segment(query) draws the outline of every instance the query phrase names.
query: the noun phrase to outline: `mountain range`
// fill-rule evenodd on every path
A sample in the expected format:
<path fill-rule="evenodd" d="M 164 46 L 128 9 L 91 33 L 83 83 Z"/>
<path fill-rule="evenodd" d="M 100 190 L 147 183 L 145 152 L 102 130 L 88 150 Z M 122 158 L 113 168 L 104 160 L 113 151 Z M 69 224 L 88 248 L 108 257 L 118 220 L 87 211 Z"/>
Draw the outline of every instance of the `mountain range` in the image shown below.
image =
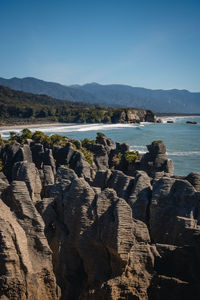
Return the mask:
<path fill-rule="evenodd" d="M 129 107 L 149 109 L 159 113 L 200 113 L 200 93 L 189 92 L 188 90 L 180 90 L 176 89 L 166 90 L 155 90 L 118 84 L 104 85 L 96 83 L 91 83 L 83 85 L 74 85 L 68 86 L 53 82 L 49 82 L 30 77 L 22 78 L 22 79 L 14 77 L 15 78 L 8 79 L 0 78 L 0 84 L 16 90 L 19 90 L 36 94 L 44 94 L 59 99 L 82 102 L 93 104 L 100 104 L 118 107 Z"/>

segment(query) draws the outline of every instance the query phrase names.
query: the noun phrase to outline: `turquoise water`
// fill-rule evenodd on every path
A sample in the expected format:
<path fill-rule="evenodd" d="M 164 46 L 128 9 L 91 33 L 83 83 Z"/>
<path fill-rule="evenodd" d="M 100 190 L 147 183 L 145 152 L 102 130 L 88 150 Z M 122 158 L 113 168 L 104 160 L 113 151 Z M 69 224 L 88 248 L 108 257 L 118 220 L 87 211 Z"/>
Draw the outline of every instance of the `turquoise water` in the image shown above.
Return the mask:
<path fill-rule="evenodd" d="M 140 125 L 120 124 L 102 125 L 104 124 L 76 125 L 69 126 L 63 125 L 37 128 L 37 130 L 41 130 L 47 134 L 51 134 L 55 133 L 77 139 L 82 139 L 86 137 L 92 139 L 96 138 L 96 132 L 100 131 L 115 141 L 124 142 L 128 143 L 131 147 L 132 150 L 137 150 L 142 153 L 146 153 L 146 145 L 151 143 L 154 140 L 163 140 L 167 148 L 167 155 L 173 160 L 175 169 L 175 174 L 186 175 L 191 172 L 200 172 L 200 117 L 189 117 L 163 118 L 165 123 L 161 124 L 144 123 Z M 8 133 L 12 129 L 8 130 L 1 130 L 0 133 L 4 138 L 8 137 Z M 188 120 L 196 121 L 199 123 L 195 125 L 184 123 Z M 167 119 L 173 119 L 174 123 L 166 123 Z"/>

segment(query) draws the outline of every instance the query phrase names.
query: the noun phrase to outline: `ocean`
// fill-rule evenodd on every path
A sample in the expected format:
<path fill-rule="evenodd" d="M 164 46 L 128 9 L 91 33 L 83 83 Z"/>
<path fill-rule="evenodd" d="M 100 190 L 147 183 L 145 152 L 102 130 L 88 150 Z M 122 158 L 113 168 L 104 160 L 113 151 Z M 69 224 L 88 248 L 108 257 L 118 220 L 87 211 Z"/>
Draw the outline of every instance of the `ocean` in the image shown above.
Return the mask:
<path fill-rule="evenodd" d="M 164 123 L 142 123 L 137 125 L 135 124 L 88 124 L 48 126 L 44 127 L 33 128 L 30 130 L 40 130 L 49 135 L 56 133 L 61 135 L 80 140 L 86 138 L 95 139 L 97 132 L 101 132 L 110 138 L 117 142 L 126 142 L 131 146 L 131 150 L 137 150 L 141 153 L 145 153 L 147 151 L 146 146 L 155 140 L 162 140 L 167 148 L 167 156 L 172 159 L 174 163 L 175 171 L 175 175 L 187 175 L 191 172 L 200 172 L 200 116 L 189 116 L 185 117 L 162 117 Z M 9 131 L 14 131 L 19 132 L 21 129 L 0 130 L 0 133 L 4 139 L 9 137 Z M 198 124 L 186 124 L 186 120 L 194 121 Z M 173 120 L 175 123 L 167 123 L 167 120 Z"/>

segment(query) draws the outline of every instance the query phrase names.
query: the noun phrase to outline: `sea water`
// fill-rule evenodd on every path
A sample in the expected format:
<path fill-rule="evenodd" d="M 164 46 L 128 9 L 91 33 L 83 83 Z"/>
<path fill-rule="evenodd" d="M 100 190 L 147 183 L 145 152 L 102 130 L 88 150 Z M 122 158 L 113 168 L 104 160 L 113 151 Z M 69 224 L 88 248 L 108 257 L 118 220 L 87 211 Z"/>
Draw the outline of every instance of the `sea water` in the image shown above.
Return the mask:
<path fill-rule="evenodd" d="M 136 150 L 144 154 L 147 150 L 146 146 L 155 140 L 162 140 L 167 148 L 167 156 L 173 160 L 175 169 L 175 174 L 180 175 L 186 175 L 192 172 L 200 172 L 200 116 L 188 116 L 186 117 L 166 117 L 162 118 L 164 123 L 144 123 L 136 125 L 134 124 L 101 124 L 69 125 L 63 125 L 33 128 L 30 130 L 40 130 L 49 135 L 56 133 L 70 138 L 79 139 L 89 138 L 90 139 L 95 139 L 97 132 L 102 132 L 108 137 L 116 141 L 128 143 L 131 147 L 131 150 Z M 8 130 L 1 130 L 0 133 L 4 139 L 9 136 L 9 131 L 19 131 L 22 129 L 10 129 Z M 186 120 L 194 121 L 198 124 L 186 124 Z M 167 123 L 168 120 L 171 120 L 175 123 Z"/>

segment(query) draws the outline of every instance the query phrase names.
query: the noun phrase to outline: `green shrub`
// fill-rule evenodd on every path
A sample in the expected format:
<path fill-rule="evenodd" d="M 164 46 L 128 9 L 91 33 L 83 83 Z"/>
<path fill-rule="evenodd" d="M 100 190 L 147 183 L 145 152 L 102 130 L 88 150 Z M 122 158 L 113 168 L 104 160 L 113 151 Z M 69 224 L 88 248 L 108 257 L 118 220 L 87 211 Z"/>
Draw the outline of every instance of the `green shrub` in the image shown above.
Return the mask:
<path fill-rule="evenodd" d="M 4 144 L 4 142 L 0 134 L 0 146 Z"/>
<path fill-rule="evenodd" d="M 126 152 L 125 155 L 125 159 L 128 164 L 130 164 L 134 162 L 135 160 L 139 158 L 139 154 L 138 151 L 129 151 L 131 152 Z"/>
<path fill-rule="evenodd" d="M 89 144 L 94 144 L 97 142 L 95 140 L 91 140 L 87 138 L 85 138 L 81 141 L 83 146 L 85 147 Z"/>
<path fill-rule="evenodd" d="M 49 137 L 42 132 L 40 131 L 35 131 L 32 136 L 32 139 L 37 142 L 49 142 Z"/>
<path fill-rule="evenodd" d="M 10 137 L 9 141 L 10 140 L 11 141 L 16 140 L 14 141 L 20 142 L 20 134 L 16 133 L 18 132 L 11 131 L 10 133 L 9 131 Z"/>
<path fill-rule="evenodd" d="M 22 131 L 22 133 L 21 138 L 24 139 L 31 139 L 33 134 L 30 129 L 26 128 L 25 127 Z"/>
<path fill-rule="evenodd" d="M 67 141 L 67 138 L 59 135 L 58 134 L 54 134 L 50 136 L 49 139 L 49 143 L 53 145 L 56 145 L 65 146 Z"/>
<path fill-rule="evenodd" d="M 73 142 L 72 142 L 76 150 L 77 148 L 79 150 L 80 149 L 82 145 L 80 141 L 78 140 L 73 140 Z"/>
<path fill-rule="evenodd" d="M 93 162 L 93 154 L 88 150 L 84 148 L 79 148 L 81 149 L 77 149 L 82 153 L 83 153 L 85 161 L 87 161 L 91 166 Z"/>

